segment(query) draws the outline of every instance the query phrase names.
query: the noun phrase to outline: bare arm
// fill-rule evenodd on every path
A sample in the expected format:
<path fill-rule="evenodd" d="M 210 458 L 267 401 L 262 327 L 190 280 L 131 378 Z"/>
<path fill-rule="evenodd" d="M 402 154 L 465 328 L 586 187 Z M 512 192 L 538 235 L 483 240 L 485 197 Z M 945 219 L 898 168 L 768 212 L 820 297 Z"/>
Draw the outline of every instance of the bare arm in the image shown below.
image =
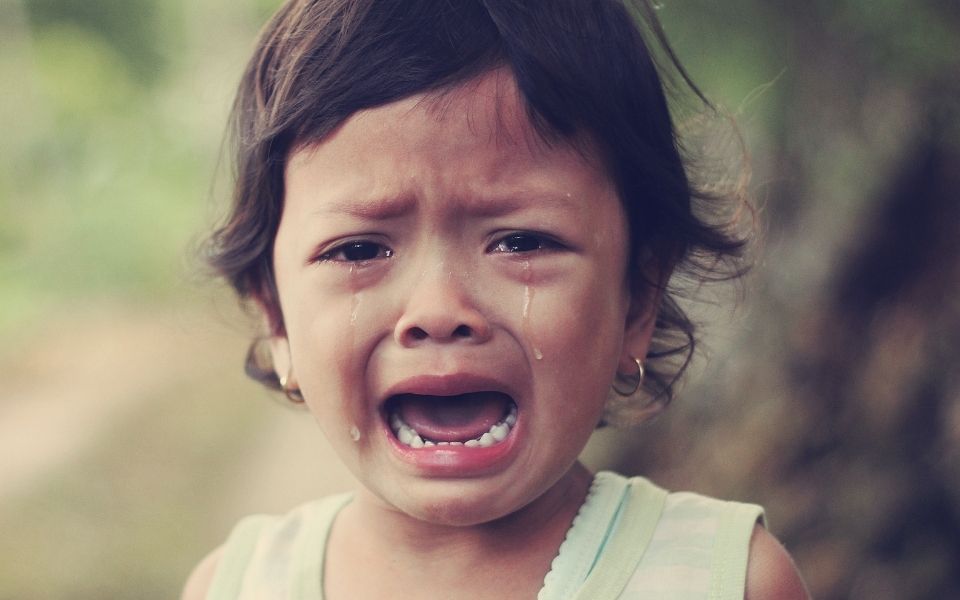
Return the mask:
<path fill-rule="evenodd" d="M 747 572 L 745 600 L 811 600 L 808 591 L 790 555 L 778 541 L 765 528 L 756 525 L 751 540 Z"/>
<path fill-rule="evenodd" d="M 205 600 L 206 596 L 211 584 L 222 554 L 222 547 L 215 550 L 205 557 L 194 569 L 188 578 L 181 595 L 181 600 Z"/>

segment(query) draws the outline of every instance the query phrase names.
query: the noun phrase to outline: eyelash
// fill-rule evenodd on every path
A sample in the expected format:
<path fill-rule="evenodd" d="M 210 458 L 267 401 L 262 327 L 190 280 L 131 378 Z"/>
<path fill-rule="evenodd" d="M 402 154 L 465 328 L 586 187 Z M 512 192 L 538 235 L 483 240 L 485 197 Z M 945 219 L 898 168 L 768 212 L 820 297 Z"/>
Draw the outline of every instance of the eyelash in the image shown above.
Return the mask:
<path fill-rule="evenodd" d="M 364 263 L 375 260 L 391 258 L 394 254 L 393 250 L 384 245 L 377 242 L 366 240 L 351 240 L 334 247 L 314 258 L 314 262 Z M 547 236 L 541 234 L 526 232 L 515 232 L 502 237 L 489 245 L 486 250 L 490 253 L 523 254 L 537 252 L 544 252 L 562 249 L 563 245 Z M 530 243 L 534 243 L 536 247 L 521 247 Z M 360 252 L 360 256 L 355 255 L 351 258 L 352 252 Z M 371 250 L 374 254 L 370 255 Z"/>
<path fill-rule="evenodd" d="M 512 254 L 517 253 L 522 253 L 543 252 L 563 249 L 563 245 L 550 237 L 541 234 L 529 232 L 514 232 L 500 238 L 487 248 L 487 252 L 500 252 Z M 508 249 L 506 245 L 511 242 L 535 242 L 536 247 L 523 249 Z"/>
<path fill-rule="evenodd" d="M 314 262 L 330 262 L 363 263 L 379 259 L 391 258 L 394 254 L 393 250 L 377 242 L 366 240 L 350 240 L 331 249 L 319 255 Z M 363 256 L 351 258 L 349 252 L 362 252 L 367 251 Z M 375 251 L 375 256 L 369 256 L 366 255 L 371 250 Z"/>

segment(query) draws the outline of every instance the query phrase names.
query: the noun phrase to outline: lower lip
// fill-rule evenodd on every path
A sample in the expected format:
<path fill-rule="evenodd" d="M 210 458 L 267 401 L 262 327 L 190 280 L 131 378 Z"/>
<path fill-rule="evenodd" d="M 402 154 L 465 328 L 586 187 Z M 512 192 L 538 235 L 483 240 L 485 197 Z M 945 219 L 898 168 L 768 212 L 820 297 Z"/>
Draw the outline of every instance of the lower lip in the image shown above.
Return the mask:
<path fill-rule="evenodd" d="M 401 443 L 396 437 L 385 421 L 383 425 L 384 433 L 388 438 L 395 452 L 403 462 L 412 466 L 424 475 L 443 477 L 460 477 L 481 476 L 497 470 L 510 461 L 521 427 L 519 419 L 515 426 L 511 428 L 509 435 L 502 441 L 494 445 L 485 447 L 473 447 L 445 445 L 420 448 L 413 448 Z"/>

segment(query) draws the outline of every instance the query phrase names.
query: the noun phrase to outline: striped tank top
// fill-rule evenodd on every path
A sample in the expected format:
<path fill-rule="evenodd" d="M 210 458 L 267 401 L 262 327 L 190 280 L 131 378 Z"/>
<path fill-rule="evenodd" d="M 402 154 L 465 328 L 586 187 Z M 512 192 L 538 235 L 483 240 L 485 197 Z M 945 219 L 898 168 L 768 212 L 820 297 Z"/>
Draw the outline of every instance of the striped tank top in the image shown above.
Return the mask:
<path fill-rule="evenodd" d="M 722 501 L 687 492 L 668 493 L 641 477 L 628 478 L 609 472 L 597 473 L 587 496 L 560 547 L 538 595 L 538 600 L 743 600 L 750 538 L 755 524 L 764 522 L 760 506 Z M 324 552 L 331 525 L 340 509 L 350 501 L 352 495 L 344 494 L 308 503 L 283 516 L 257 515 L 241 520 L 229 537 L 206 599 L 210 600 L 322 600 Z"/>

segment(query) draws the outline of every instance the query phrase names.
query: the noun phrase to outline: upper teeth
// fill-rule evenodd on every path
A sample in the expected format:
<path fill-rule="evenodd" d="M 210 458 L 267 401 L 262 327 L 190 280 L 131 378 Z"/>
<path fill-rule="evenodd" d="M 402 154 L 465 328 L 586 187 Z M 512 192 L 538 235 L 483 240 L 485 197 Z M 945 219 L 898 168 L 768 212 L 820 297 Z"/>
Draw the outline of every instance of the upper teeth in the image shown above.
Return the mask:
<path fill-rule="evenodd" d="M 517 405 L 511 405 L 509 412 L 503 419 L 492 426 L 488 431 L 473 439 L 462 441 L 436 441 L 425 439 L 416 430 L 405 423 L 397 413 L 392 413 L 390 419 L 390 425 L 398 440 L 403 444 L 416 449 L 425 447 L 450 445 L 472 447 L 488 447 L 501 442 L 507 437 L 517 420 Z"/>

